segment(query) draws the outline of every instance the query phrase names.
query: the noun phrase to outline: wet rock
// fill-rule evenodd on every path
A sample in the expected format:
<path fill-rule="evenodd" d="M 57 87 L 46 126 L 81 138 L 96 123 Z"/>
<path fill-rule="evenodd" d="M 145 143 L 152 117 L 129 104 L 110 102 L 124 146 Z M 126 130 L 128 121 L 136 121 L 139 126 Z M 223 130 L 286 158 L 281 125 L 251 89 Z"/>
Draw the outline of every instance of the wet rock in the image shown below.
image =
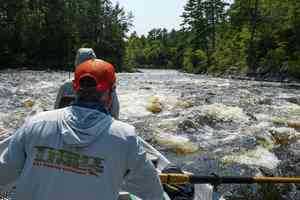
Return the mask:
<path fill-rule="evenodd" d="M 187 119 L 183 121 L 178 124 L 178 128 L 184 131 L 186 131 L 190 129 L 197 130 L 199 128 L 199 124 L 198 124 L 192 120 L 188 119 Z"/>
<path fill-rule="evenodd" d="M 300 129 L 300 121 L 288 121 L 287 123 L 288 127 L 296 129 Z"/>
<path fill-rule="evenodd" d="M 222 104 L 212 104 L 210 105 L 206 105 L 202 106 L 199 108 L 200 112 L 198 117 L 197 118 L 197 122 L 206 124 L 204 123 L 212 124 L 221 123 L 223 122 L 228 123 L 233 122 L 240 123 L 244 123 L 248 121 L 248 117 L 244 114 L 242 109 L 238 107 L 234 107 L 226 106 Z"/>
<path fill-rule="evenodd" d="M 178 155 L 185 155 L 194 153 L 198 151 L 199 150 L 199 146 L 191 142 L 188 138 L 181 136 L 169 134 L 164 134 L 162 135 L 156 135 L 155 138 L 158 144 L 174 152 Z"/>
<path fill-rule="evenodd" d="M 292 128 L 282 127 L 277 128 L 273 127 L 274 128 L 270 128 L 269 131 L 272 135 L 274 139 L 276 144 L 285 145 L 295 141 L 295 140 L 300 139 L 300 133 L 296 131 L 296 130 Z"/>
<path fill-rule="evenodd" d="M 162 110 L 162 103 L 161 103 L 159 98 L 157 97 L 153 97 L 153 99 L 152 97 L 147 105 L 146 104 L 146 108 L 149 112 L 156 113 L 160 113 Z"/>
<path fill-rule="evenodd" d="M 193 107 L 193 103 L 191 101 L 185 100 L 187 101 L 180 100 L 176 102 L 175 107 L 180 108 L 187 109 Z"/>
<path fill-rule="evenodd" d="M 221 159 L 225 162 L 235 162 L 243 164 L 257 166 L 264 167 L 270 169 L 275 169 L 280 162 L 278 158 L 271 152 L 266 149 L 261 147 L 258 147 L 254 150 L 253 150 L 242 152 L 236 155 L 231 155 L 225 156 Z"/>
<path fill-rule="evenodd" d="M 22 106 L 26 108 L 30 108 L 34 106 L 35 102 L 33 100 L 29 99 L 26 100 L 22 102 Z"/>

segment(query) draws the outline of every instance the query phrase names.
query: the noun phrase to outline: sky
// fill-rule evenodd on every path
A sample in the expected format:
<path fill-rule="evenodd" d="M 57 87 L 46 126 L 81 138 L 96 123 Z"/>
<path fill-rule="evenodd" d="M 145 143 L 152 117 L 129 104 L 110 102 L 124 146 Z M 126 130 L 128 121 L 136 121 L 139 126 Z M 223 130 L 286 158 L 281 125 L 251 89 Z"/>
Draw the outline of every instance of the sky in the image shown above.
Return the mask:
<path fill-rule="evenodd" d="M 147 34 L 151 29 L 156 28 L 167 28 L 169 31 L 173 28 L 177 29 L 181 27 L 180 26 L 182 19 L 180 16 L 183 12 L 184 5 L 186 4 L 187 0 L 112 0 L 113 3 L 119 2 L 121 6 L 125 8 L 126 11 L 132 11 L 134 18 L 133 23 L 134 27 L 131 28 L 131 32 L 136 31 L 138 35 Z"/>

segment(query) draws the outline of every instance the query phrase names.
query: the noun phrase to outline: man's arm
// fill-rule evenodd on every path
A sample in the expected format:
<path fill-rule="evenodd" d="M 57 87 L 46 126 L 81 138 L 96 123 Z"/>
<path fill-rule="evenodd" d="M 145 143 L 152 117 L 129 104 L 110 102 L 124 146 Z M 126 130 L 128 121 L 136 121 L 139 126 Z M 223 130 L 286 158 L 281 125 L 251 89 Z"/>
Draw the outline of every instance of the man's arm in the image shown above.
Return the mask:
<path fill-rule="evenodd" d="M 55 102 L 54 109 L 59 109 L 60 107 L 60 103 L 62 99 L 64 92 L 65 88 L 65 84 L 61 86 L 60 86 Z"/>
<path fill-rule="evenodd" d="M 113 118 L 114 117 L 115 119 L 119 119 L 119 112 L 120 108 L 119 101 L 116 90 L 116 89 L 115 87 L 112 93 L 112 106 L 110 112 Z"/>
<path fill-rule="evenodd" d="M 74 100 L 74 96 L 73 91 L 72 84 L 69 80 L 69 82 L 65 82 L 59 89 L 55 102 L 54 109 L 57 109 L 62 108 L 68 106 L 72 102 L 70 101 Z"/>
<path fill-rule="evenodd" d="M 129 140 L 129 149 L 128 164 L 128 168 L 129 172 L 125 178 L 126 185 L 124 189 L 129 192 L 145 200 L 163 200 L 163 191 L 157 171 L 154 167 L 151 161 L 146 158 L 146 153 L 141 144 L 140 140 L 136 136 L 132 136 Z"/>
<path fill-rule="evenodd" d="M 6 185 L 11 183 L 17 179 L 22 171 L 25 161 L 26 157 L 24 139 L 24 133 L 26 129 L 25 125 L 23 125 L 14 135 L 2 143 L 0 145 L 6 145 L 0 153 L 0 186 L 6 186 Z"/>

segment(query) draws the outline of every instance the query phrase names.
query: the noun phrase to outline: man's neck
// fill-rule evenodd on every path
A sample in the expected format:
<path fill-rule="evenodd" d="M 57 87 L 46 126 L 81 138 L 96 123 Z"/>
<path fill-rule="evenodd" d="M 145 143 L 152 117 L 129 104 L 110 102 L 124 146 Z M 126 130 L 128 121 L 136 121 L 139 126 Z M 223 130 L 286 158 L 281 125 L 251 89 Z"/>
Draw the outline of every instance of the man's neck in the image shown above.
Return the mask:
<path fill-rule="evenodd" d="M 73 106 L 77 106 L 93 109 L 97 110 L 106 114 L 108 114 L 108 113 L 107 109 L 103 108 L 105 107 L 103 106 L 99 103 L 95 102 L 88 102 L 77 99 L 72 103 Z"/>

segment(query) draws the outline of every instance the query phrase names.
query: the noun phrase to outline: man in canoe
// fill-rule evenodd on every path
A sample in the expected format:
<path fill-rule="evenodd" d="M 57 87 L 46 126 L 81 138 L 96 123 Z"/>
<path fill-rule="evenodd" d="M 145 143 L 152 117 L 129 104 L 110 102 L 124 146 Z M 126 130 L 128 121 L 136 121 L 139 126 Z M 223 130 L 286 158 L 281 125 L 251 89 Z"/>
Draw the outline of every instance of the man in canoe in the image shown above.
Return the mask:
<path fill-rule="evenodd" d="M 112 103 L 112 94 L 116 78 L 113 66 L 105 61 L 94 59 L 90 59 L 79 65 L 75 71 L 75 78 L 73 85 L 76 100 L 71 106 L 61 109 L 40 113 L 28 120 L 11 138 L 8 147 L 0 156 L 0 186 L 18 179 L 16 194 L 17 199 L 31 200 L 64 199 L 114 200 L 118 198 L 118 193 L 124 180 L 126 180 L 128 189 L 137 196 L 145 200 L 163 200 L 163 191 L 157 173 L 151 162 L 146 159 L 146 153 L 141 145 L 140 141 L 136 135 L 134 127 L 114 119 L 107 113 Z"/>
<path fill-rule="evenodd" d="M 56 109 L 61 108 L 68 106 L 73 100 L 74 102 L 74 93 L 71 81 L 67 81 L 67 82 L 63 84 L 60 88 L 57 96 L 56 99 L 54 108 Z M 89 48 L 79 48 L 76 55 L 74 64 L 75 68 L 81 64 L 83 62 L 91 59 L 95 59 L 97 58 L 95 53 L 93 49 Z M 116 119 L 119 119 L 119 102 L 116 90 L 116 85 L 115 85 L 112 92 L 112 103 L 111 108 L 108 109 L 109 114 Z"/>
<path fill-rule="evenodd" d="M 74 93 L 71 81 L 68 81 L 62 85 L 59 90 L 55 103 L 55 109 L 63 108 L 70 105 L 74 99 Z M 193 195 L 192 195 L 190 190 L 190 186 L 182 186 L 178 187 L 174 186 L 170 187 L 168 185 L 164 185 L 164 189 L 165 189 L 168 195 L 174 199 L 174 195 L 179 198 L 180 197 L 185 197 L 187 200 L 189 195 L 191 200 Z M 92 48 L 80 48 L 77 52 L 74 63 L 75 68 L 85 61 L 90 60 L 97 59 L 95 52 Z M 114 86 L 112 94 L 112 100 L 111 107 L 107 109 L 108 113 L 115 119 L 119 119 L 119 114 L 120 106 L 116 89 Z M 165 162 L 161 165 L 168 167 L 164 169 L 164 172 L 168 173 L 168 169 L 169 170 L 174 173 L 183 173 L 177 166 L 176 169 L 178 170 L 174 170 L 174 165 L 171 165 L 169 161 L 162 159 Z M 139 136 L 138 138 L 144 148 L 153 148 L 151 145 L 141 138 Z M 123 187 L 126 191 L 131 192 L 130 184 L 125 181 Z M 176 191 L 173 190 L 176 189 Z"/>

